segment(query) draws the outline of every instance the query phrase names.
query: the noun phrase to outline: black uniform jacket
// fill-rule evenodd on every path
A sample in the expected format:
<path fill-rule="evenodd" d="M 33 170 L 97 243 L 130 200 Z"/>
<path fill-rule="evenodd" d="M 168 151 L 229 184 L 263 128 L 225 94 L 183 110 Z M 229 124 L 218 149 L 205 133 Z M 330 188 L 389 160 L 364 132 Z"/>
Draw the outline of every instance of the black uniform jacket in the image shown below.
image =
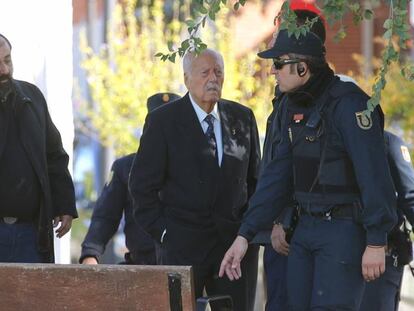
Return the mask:
<path fill-rule="evenodd" d="M 190 264 L 203 263 L 211 250 L 218 243 L 229 247 L 236 236 L 242 216 L 247 206 L 248 199 L 254 191 L 256 185 L 260 155 L 256 122 L 251 110 L 237 103 L 220 99 L 218 106 L 222 130 L 223 156 L 221 167 L 218 166 L 217 160 L 211 152 L 206 138 L 187 93 L 183 98 L 154 111 L 148 114 L 138 152 L 131 170 L 129 187 L 134 201 L 135 220 L 146 229 L 157 242 L 166 228 L 166 234 L 163 240 L 167 249 L 176 252 Z"/>
<path fill-rule="evenodd" d="M 129 174 L 135 154 L 135 153 L 116 160 L 112 165 L 110 181 L 105 186 L 95 205 L 89 229 L 82 246 L 81 262 L 84 257 L 90 256 L 95 257 L 99 260 L 99 258 L 104 252 L 106 245 L 118 229 L 120 223 L 123 215 L 125 215 L 125 223 L 124 230 L 127 249 L 133 254 L 133 259 L 146 257 L 149 258 L 154 251 L 154 243 L 150 236 L 144 232 L 140 226 L 134 221 L 132 213 L 132 200 L 128 191 L 128 182 Z M 155 264 L 155 262 L 141 260 L 146 264 Z"/>
<path fill-rule="evenodd" d="M 324 92 L 330 92 L 320 96 L 318 100 L 324 100 L 328 102 L 326 113 L 331 125 L 328 129 L 331 138 L 328 145 L 338 153 L 349 157 L 353 165 L 353 169 L 360 192 L 360 199 L 363 209 L 360 221 L 367 232 L 367 244 L 376 245 L 386 245 L 386 236 L 396 222 L 395 203 L 395 194 L 385 152 L 381 113 L 380 107 L 376 109 L 371 113 L 370 126 L 365 129 L 358 125 L 358 116 L 366 109 L 368 96 L 352 83 L 337 80 Z M 274 157 L 264 168 L 255 194 L 250 201 L 249 209 L 246 214 L 239 234 L 250 240 L 260 229 L 267 228 L 272 220 L 276 219 L 290 202 L 293 194 L 293 161 L 286 121 L 288 101 L 279 107 L 282 126 L 279 140 L 275 135 Z M 330 175 L 336 178 L 333 170 Z"/>
<path fill-rule="evenodd" d="M 397 195 L 397 206 L 401 220 L 401 216 L 404 215 L 410 223 L 412 225 L 414 225 L 414 172 L 408 148 L 404 141 L 397 136 L 385 130 L 384 134 L 386 145 L 391 174 L 395 187 Z"/>
<path fill-rule="evenodd" d="M 69 158 L 62 146 L 61 136 L 52 121 L 50 117 L 45 99 L 40 90 L 35 86 L 29 83 L 22 81 L 14 80 L 13 82 L 16 94 L 15 97 L 15 113 L 18 124 L 17 125 L 22 145 L 33 167 L 40 184 L 41 190 L 41 203 L 38 220 L 37 218 L 39 237 L 39 250 L 44 256 L 44 262 L 54 262 L 53 247 L 53 233 L 52 220 L 55 216 L 64 215 L 70 215 L 76 218 L 77 216 L 73 183 L 67 167 Z M 6 141 L 8 124 L 8 119 L 4 118 L 4 114 L 0 114 L 0 157 L 3 152 Z"/>

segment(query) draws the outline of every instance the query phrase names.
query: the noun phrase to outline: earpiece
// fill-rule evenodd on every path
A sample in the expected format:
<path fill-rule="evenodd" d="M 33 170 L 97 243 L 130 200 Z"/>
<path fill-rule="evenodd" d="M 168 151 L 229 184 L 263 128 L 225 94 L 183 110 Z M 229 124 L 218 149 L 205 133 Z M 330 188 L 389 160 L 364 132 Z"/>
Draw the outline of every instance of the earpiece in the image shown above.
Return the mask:
<path fill-rule="evenodd" d="M 297 74 L 301 77 L 302 77 L 306 74 L 306 70 L 302 64 L 298 63 L 297 66 Z"/>

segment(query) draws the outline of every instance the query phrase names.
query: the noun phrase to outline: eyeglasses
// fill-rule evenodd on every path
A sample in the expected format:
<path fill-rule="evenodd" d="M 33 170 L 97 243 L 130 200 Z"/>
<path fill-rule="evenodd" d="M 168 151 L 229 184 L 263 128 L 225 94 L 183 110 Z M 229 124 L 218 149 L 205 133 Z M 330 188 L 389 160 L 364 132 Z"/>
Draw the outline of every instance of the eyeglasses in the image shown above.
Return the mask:
<path fill-rule="evenodd" d="M 292 64 L 301 62 L 303 60 L 297 59 L 284 59 L 274 58 L 273 60 L 273 64 L 275 69 L 278 70 L 282 69 L 284 65 L 288 64 Z"/>

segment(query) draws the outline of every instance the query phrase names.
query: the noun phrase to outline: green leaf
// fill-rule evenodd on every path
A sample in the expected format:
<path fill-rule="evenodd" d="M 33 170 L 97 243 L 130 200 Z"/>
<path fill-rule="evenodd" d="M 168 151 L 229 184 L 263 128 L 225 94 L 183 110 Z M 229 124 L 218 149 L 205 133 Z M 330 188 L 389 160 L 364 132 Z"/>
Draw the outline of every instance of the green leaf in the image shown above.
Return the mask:
<path fill-rule="evenodd" d="M 160 57 L 165 54 L 162 54 L 164 53 L 159 52 L 154 55 L 156 57 Z"/>
<path fill-rule="evenodd" d="M 196 23 L 194 20 L 190 19 L 188 20 L 185 21 L 185 22 L 188 27 L 193 27 L 197 24 Z"/>
<path fill-rule="evenodd" d="M 170 55 L 168 59 L 170 60 L 168 61 L 172 61 L 170 62 L 175 63 L 176 55 L 176 53 L 174 53 Z"/>
<path fill-rule="evenodd" d="M 359 25 L 360 23 L 363 19 L 362 15 L 360 14 L 354 14 L 353 17 L 353 24 L 355 25 Z"/>
<path fill-rule="evenodd" d="M 240 5 L 239 1 L 238 3 L 237 1 L 234 5 L 234 10 L 237 11 L 239 9 Z"/>
<path fill-rule="evenodd" d="M 393 20 L 391 19 L 387 19 L 384 23 L 383 27 L 386 29 L 391 29 L 393 26 Z"/>
<path fill-rule="evenodd" d="M 373 11 L 368 9 L 367 8 L 364 12 L 364 18 L 369 20 L 372 19 L 373 15 Z"/>
<path fill-rule="evenodd" d="M 387 30 L 383 35 L 383 38 L 387 40 L 389 40 L 392 36 L 393 33 L 392 29 Z"/>
<path fill-rule="evenodd" d="M 208 13 L 208 9 L 203 6 L 200 6 L 198 9 L 198 11 L 202 14 L 207 14 Z"/>
<path fill-rule="evenodd" d="M 281 9 L 286 11 L 289 10 L 290 6 L 289 1 L 284 1 L 284 2 L 281 7 Z"/>
<path fill-rule="evenodd" d="M 360 6 L 359 3 L 352 3 L 354 4 L 349 4 L 348 6 L 351 11 L 355 13 L 358 12 L 359 8 L 360 10 Z"/>
<path fill-rule="evenodd" d="M 303 35 L 306 35 L 307 31 L 308 32 L 306 28 L 305 27 L 301 27 L 300 29 L 300 33 Z"/>
<path fill-rule="evenodd" d="M 184 40 L 181 44 L 181 48 L 186 51 L 189 47 L 189 39 Z"/>
<path fill-rule="evenodd" d="M 245 5 L 246 1 L 247 0 L 239 0 L 239 2 L 243 7 Z"/>
<path fill-rule="evenodd" d="M 180 57 L 184 56 L 186 50 L 185 50 L 180 47 L 179 49 L 178 47 L 178 53 Z"/>
<path fill-rule="evenodd" d="M 286 21 L 282 20 L 282 21 L 279 26 L 279 30 L 289 29 L 288 28 L 288 23 L 287 25 Z"/>
<path fill-rule="evenodd" d="M 168 49 L 171 53 L 172 52 L 174 51 L 173 45 L 173 42 L 172 41 L 168 41 L 167 43 Z"/>
<path fill-rule="evenodd" d="M 395 7 L 393 11 L 394 14 L 399 16 L 408 14 L 408 11 L 406 10 L 402 10 L 397 7 Z"/>
<path fill-rule="evenodd" d="M 211 20 L 214 21 L 215 21 L 215 13 L 212 11 L 210 11 L 208 15 Z"/>

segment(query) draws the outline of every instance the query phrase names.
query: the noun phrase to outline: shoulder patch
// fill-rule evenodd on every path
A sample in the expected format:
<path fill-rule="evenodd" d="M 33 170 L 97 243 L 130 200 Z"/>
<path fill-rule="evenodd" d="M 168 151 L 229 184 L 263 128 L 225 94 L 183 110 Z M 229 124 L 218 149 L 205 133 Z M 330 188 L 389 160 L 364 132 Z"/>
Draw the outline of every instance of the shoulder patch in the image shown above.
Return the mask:
<path fill-rule="evenodd" d="M 411 163 L 411 157 L 408 149 L 405 145 L 401 145 L 401 149 L 402 155 L 405 161 Z"/>
<path fill-rule="evenodd" d="M 372 126 L 373 122 L 371 116 L 368 115 L 363 112 L 365 111 L 361 111 L 355 113 L 357 124 L 361 129 L 366 130 L 370 129 Z"/>

